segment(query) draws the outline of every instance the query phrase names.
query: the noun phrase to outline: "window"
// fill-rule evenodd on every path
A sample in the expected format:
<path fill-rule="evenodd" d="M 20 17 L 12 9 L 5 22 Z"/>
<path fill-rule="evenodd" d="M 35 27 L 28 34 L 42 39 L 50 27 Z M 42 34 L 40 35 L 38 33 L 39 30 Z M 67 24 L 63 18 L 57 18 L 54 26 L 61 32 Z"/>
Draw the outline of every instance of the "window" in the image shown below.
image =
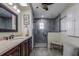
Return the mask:
<path fill-rule="evenodd" d="M 42 22 L 39 23 L 39 28 L 42 29 L 44 29 L 44 23 Z"/>

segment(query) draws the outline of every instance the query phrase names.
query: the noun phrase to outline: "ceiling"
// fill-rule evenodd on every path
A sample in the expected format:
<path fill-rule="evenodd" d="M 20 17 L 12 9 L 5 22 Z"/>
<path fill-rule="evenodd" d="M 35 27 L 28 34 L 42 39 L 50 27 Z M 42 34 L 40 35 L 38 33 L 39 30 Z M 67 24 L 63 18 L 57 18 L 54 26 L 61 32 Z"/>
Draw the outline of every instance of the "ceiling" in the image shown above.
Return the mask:
<path fill-rule="evenodd" d="M 29 5 L 27 6 L 21 6 L 20 3 L 16 3 L 13 5 L 17 5 L 20 10 L 23 11 L 29 9 Z"/>
<path fill-rule="evenodd" d="M 31 5 L 33 10 L 34 16 L 34 18 L 54 18 L 60 14 L 64 9 L 65 8 L 69 5 L 66 3 L 55 3 L 51 5 L 48 5 L 48 11 L 46 11 L 42 8 L 41 7 L 41 3 L 32 3 Z M 39 8 L 36 8 L 37 7 Z"/>

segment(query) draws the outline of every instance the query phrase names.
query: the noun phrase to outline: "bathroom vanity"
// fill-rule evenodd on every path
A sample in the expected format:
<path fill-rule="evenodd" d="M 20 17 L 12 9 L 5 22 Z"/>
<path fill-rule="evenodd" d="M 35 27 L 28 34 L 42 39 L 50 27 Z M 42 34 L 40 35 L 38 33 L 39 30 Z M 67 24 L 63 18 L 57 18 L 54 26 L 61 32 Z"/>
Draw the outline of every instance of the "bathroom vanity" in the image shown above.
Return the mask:
<path fill-rule="evenodd" d="M 20 14 L 12 7 L 14 6 L 11 6 L 6 3 L 7 4 L 0 3 L 0 35 L 1 33 L 0 40 L 0 55 L 3 56 L 29 56 L 31 51 L 32 51 L 32 36 L 30 30 L 31 32 L 31 26 L 29 23 L 26 28 L 25 26 L 24 28 L 24 24 L 22 23 L 23 21 L 22 17 L 19 17 L 21 15 L 22 16 L 23 14 L 22 13 Z M 21 33 L 23 35 L 17 34 L 21 32 Z M 27 13 L 26 11 L 25 13 Z"/>
<path fill-rule="evenodd" d="M 5 56 L 29 56 L 31 51 L 32 51 L 32 38 L 33 37 L 29 36 L 25 38 L 21 37 L 19 38 L 15 38 L 12 40 L 6 40 L 0 41 L 0 55 Z"/>

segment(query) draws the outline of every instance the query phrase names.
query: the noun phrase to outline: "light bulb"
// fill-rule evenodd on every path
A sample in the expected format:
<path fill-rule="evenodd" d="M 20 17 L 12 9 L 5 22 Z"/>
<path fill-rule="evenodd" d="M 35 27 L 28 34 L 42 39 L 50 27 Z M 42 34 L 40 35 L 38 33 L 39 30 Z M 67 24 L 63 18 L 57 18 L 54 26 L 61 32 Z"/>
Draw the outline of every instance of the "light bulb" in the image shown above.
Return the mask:
<path fill-rule="evenodd" d="M 20 10 L 18 8 L 17 11 L 18 12 L 20 13 Z"/>
<path fill-rule="evenodd" d="M 15 5 L 12 7 L 16 10 L 17 10 L 17 6 Z"/>

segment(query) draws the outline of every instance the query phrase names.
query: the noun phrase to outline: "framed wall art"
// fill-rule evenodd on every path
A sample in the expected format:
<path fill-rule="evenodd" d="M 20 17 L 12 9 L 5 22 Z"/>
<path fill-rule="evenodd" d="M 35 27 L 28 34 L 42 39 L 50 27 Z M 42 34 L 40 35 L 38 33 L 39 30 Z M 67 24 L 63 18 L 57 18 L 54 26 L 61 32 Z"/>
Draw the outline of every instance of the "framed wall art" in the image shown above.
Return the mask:
<path fill-rule="evenodd" d="M 26 26 L 30 24 L 29 18 L 29 14 L 25 14 L 23 15 L 24 23 L 25 27 L 28 27 Z"/>

